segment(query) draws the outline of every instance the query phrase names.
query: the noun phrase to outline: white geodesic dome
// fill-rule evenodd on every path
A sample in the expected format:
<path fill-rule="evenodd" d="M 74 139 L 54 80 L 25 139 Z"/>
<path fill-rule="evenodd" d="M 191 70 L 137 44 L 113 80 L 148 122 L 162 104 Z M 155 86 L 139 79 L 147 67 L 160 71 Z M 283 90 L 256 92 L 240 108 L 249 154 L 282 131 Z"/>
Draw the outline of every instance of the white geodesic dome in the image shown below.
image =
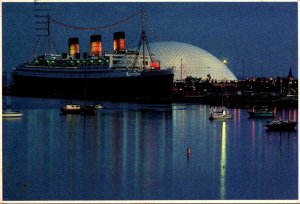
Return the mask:
<path fill-rule="evenodd" d="M 210 75 L 212 79 L 220 81 L 223 80 L 238 80 L 235 76 L 226 65 L 214 56 L 208 52 L 198 47 L 188 44 L 179 42 L 171 41 L 167 41 L 163 42 L 155 42 L 149 44 L 152 54 L 154 54 L 155 58 L 159 60 L 162 69 L 165 67 L 174 67 L 174 80 L 180 79 L 189 76 L 206 79 L 208 74 Z"/>

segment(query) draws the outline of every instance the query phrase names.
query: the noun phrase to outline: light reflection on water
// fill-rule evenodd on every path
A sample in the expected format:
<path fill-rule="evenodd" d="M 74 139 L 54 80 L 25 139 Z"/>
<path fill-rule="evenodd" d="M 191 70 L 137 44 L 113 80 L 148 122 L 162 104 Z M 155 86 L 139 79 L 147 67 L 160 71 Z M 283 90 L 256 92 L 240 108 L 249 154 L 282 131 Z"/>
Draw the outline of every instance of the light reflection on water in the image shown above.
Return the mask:
<path fill-rule="evenodd" d="M 226 200 L 226 188 L 225 184 L 226 180 L 226 123 L 224 120 L 222 123 L 222 132 L 221 136 L 222 138 L 221 147 L 221 151 L 220 168 L 220 199 L 224 200 L 225 198 Z"/>
<path fill-rule="evenodd" d="M 227 122 L 209 121 L 208 117 L 211 110 L 209 106 L 196 104 L 179 104 L 165 105 L 103 102 L 104 108 L 95 116 L 60 115 L 58 107 L 66 102 L 62 100 L 19 98 L 15 97 L 12 105 L 24 113 L 23 118 L 16 120 L 3 120 L 3 157 L 4 199 L 13 200 L 67 200 L 129 200 L 133 199 L 170 200 L 249 199 L 296 199 L 297 195 L 298 141 L 297 132 L 288 133 L 266 132 L 264 126 L 265 120 L 248 118 L 247 109 L 229 109 L 234 119 Z M 297 108 L 282 113 L 285 117 L 297 120 Z M 186 154 L 187 145 L 191 147 L 191 154 L 188 160 Z M 277 114 L 281 115 L 277 109 Z"/>

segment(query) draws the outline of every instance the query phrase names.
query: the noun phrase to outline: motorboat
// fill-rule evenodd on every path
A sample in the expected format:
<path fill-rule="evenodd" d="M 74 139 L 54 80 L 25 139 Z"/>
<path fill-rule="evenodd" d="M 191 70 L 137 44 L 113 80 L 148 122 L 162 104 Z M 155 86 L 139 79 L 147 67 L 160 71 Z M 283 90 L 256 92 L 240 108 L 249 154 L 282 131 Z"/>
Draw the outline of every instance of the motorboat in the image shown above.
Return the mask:
<path fill-rule="evenodd" d="M 60 109 L 63 114 L 76 114 L 91 115 L 95 114 L 95 106 L 93 105 L 84 105 L 72 104 L 69 104 L 62 106 Z"/>
<path fill-rule="evenodd" d="M 2 113 L 2 118 L 19 118 L 23 116 L 23 114 L 21 112 L 13 111 L 4 110 Z"/>
<path fill-rule="evenodd" d="M 212 112 L 210 115 L 209 120 L 225 120 L 232 119 L 232 116 L 225 111 L 227 110 L 224 110 L 220 111 Z"/>
<path fill-rule="evenodd" d="M 249 117 L 275 117 L 275 115 L 273 111 L 269 110 L 268 106 L 254 106 L 253 108 L 248 110 Z"/>
<path fill-rule="evenodd" d="M 98 105 L 95 105 L 95 109 L 102 109 L 104 107 L 100 104 L 96 104 Z"/>
<path fill-rule="evenodd" d="M 265 124 L 265 126 L 266 126 L 268 130 L 281 131 L 291 131 L 295 130 L 295 127 L 297 123 L 295 121 L 289 120 L 284 121 L 282 120 L 273 120 L 275 121 L 270 121 Z"/>

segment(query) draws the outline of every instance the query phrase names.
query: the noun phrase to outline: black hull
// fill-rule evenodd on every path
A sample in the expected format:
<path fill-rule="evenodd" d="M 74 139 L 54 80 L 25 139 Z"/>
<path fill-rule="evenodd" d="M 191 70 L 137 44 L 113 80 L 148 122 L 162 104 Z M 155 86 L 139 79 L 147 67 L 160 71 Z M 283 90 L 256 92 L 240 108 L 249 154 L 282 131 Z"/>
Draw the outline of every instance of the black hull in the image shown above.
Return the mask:
<path fill-rule="evenodd" d="M 268 124 L 264 125 L 269 129 L 267 130 L 278 131 L 295 131 L 296 122 L 289 122 L 291 123 L 277 124 Z"/>
<path fill-rule="evenodd" d="M 254 118 L 274 118 L 275 117 L 273 113 L 265 113 L 261 112 L 263 113 L 253 112 L 249 112 L 248 110 L 249 117 Z"/>
<path fill-rule="evenodd" d="M 144 97 L 159 98 L 166 98 L 170 96 L 173 82 L 173 74 L 167 74 L 163 75 L 145 76 L 133 77 L 111 78 L 91 78 L 87 79 L 81 78 L 53 78 L 37 77 L 17 75 L 13 75 L 14 83 L 14 92 L 16 95 L 46 97 L 73 98 L 81 98 L 85 97 L 88 99 L 104 99 L 117 98 L 124 99 Z"/>

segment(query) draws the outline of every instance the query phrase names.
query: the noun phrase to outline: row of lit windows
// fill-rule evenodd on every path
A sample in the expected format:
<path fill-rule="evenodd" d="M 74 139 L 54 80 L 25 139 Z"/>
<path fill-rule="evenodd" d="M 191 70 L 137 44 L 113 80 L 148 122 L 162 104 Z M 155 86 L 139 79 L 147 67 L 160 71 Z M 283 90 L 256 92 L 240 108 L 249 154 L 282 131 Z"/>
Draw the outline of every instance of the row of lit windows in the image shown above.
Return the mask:
<path fill-rule="evenodd" d="M 125 64 L 124 61 L 114 60 L 113 61 L 114 66 L 116 64 Z M 144 63 L 142 62 L 136 62 L 136 64 L 138 64 L 142 65 Z M 134 62 L 130 61 L 127 61 L 127 64 L 131 64 Z M 148 61 L 145 61 L 145 65 L 148 65 Z"/>
<path fill-rule="evenodd" d="M 133 56 L 125 56 L 125 59 L 134 59 L 137 57 Z M 119 59 L 124 58 L 124 56 L 113 56 L 113 58 Z M 148 57 L 143 58 L 146 60 L 148 60 Z M 142 55 L 140 58 L 141 59 L 143 59 Z"/>

